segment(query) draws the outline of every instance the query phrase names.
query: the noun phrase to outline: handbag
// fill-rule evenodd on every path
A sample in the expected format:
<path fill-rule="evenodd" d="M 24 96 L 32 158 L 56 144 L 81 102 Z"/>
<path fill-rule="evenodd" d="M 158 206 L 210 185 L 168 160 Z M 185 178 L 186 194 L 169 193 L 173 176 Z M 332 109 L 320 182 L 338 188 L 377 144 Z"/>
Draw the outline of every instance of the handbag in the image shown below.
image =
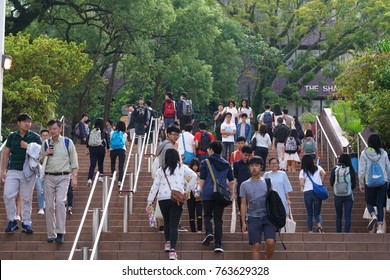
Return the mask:
<path fill-rule="evenodd" d="M 289 215 L 286 219 L 286 223 L 285 227 L 282 230 L 283 233 L 295 233 L 296 231 L 296 222 L 294 221 L 292 213 L 291 206 L 289 206 Z"/>
<path fill-rule="evenodd" d="M 253 151 L 255 151 L 257 145 L 257 141 L 256 137 L 257 131 L 251 141 L 251 146 Z"/>
<path fill-rule="evenodd" d="M 213 197 L 216 202 L 217 203 L 224 207 L 231 205 L 232 203 L 230 192 L 227 188 L 216 180 L 213 170 L 208 159 L 206 159 L 206 162 L 211 175 L 212 179 L 214 183 L 213 193 Z"/>
<path fill-rule="evenodd" d="M 184 151 L 184 155 L 183 162 L 188 165 L 189 163 L 190 165 L 191 161 L 195 156 L 195 154 L 187 151 L 186 150 L 184 138 L 184 133 L 182 133 L 182 139 Z"/>
<path fill-rule="evenodd" d="M 169 181 L 166 175 L 165 171 L 163 171 L 165 177 L 168 183 L 168 185 L 171 191 L 171 201 L 179 206 L 183 205 L 186 201 L 188 197 L 188 195 L 177 190 L 172 189 L 170 185 Z"/>
<path fill-rule="evenodd" d="M 236 227 L 237 214 L 236 213 L 236 205 L 235 200 L 233 200 L 232 205 L 232 216 L 231 220 L 230 233 L 235 233 Z"/>
<path fill-rule="evenodd" d="M 306 172 L 307 177 L 309 178 L 312 183 L 313 187 L 314 194 L 319 198 L 319 199 L 324 200 L 328 199 L 329 195 L 329 193 L 325 186 L 323 185 L 318 184 L 314 182 L 310 175 Z"/>

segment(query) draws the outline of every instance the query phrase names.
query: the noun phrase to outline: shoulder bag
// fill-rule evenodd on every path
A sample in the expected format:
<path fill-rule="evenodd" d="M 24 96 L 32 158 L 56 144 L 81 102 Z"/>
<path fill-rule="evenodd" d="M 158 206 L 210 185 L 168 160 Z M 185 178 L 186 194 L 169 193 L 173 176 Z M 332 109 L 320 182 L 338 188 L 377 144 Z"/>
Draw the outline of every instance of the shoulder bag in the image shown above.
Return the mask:
<path fill-rule="evenodd" d="M 186 201 L 188 197 L 188 195 L 177 190 L 172 189 L 169 182 L 168 178 L 167 178 L 165 170 L 162 170 L 162 172 L 163 172 L 169 187 L 171 191 L 171 201 L 179 206 L 183 205 Z"/>
<path fill-rule="evenodd" d="M 306 172 L 305 172 L 307 176 L 310 180 L 312 182 L 313 188 L 314 193 L 319 199 L 324 200 L 328 199 L 329 195 L 329 193 L 325 186 L 323 185 L 318 184 L 314 182 L 310 175 Z"/>
<path fill-rule="evenodd" d="M 213 170 L 208 159 L 206 159 L 206 162 L 214 184 L 213 195 L 213 197 L 216 202 L 217 203 L 224 207 L 231 205 L 232 203 L 230 192 L 227 188 L 216 180 Z"/>

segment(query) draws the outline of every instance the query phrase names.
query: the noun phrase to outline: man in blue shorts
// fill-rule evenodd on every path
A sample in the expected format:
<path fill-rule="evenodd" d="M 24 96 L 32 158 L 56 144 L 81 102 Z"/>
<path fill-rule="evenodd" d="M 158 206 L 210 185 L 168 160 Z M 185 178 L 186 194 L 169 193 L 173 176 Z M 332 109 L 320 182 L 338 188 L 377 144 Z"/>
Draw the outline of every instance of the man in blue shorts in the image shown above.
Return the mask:
<path fill-rule="evenodd" d="M 267 216 L 266 203 L 267 188 L 265 179 L 261 177 L 261 171 L 264 163 L 261 157 L 255 156 L 249 159 L 249 167 L 251 175 L 251 178 L 241 184 L 240 190 L 241 204 L 241 212 L 242 230 L 244 234 L 249 234 L 249 242 L 252 246 L 252 260 L 261 260 L 261 242 L 263 233 L 266 244 L 265 254 L 264 259 L 271 259 L 273 255 L 275 247 L 275 235 L 276 229 Z"/>

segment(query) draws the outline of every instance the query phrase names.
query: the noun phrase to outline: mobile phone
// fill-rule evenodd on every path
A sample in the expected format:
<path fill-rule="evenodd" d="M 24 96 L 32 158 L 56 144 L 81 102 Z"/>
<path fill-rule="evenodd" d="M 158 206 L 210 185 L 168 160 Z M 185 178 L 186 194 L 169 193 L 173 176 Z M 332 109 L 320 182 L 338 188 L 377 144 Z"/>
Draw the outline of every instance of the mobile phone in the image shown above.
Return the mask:
<path fill-rule="evenodd" d="M 52 149 L 54 149 L 54 145 L 53 144 L 49 144 L 49 148 Z M 52 155 L 54 154 L 50 154 L 48 155 Z M 54 152 L 54 151 L 53 150 L 53 152 Z"/>

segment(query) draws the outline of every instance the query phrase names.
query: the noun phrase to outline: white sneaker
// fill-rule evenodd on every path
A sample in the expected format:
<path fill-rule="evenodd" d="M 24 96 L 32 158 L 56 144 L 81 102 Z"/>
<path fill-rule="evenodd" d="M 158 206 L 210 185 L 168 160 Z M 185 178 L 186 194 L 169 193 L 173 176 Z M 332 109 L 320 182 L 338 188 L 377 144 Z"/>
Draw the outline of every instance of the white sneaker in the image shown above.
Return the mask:
<path fill-rule="evenodd" d="M 45 213 L 44 209 L 39 209 L 38 214 L 39 215 L 44 215 Z"/>
<path fill-rule="evenodd" d="M 87 183 L 87 187 L 88 185 L 90 187 L 92 184 L 92 180 L 90 179 L 88 179 Z"/>
<path fill-rule="evenodd" d="M 118 181 L 118 187 L 121 187 L 121 181 Z"/>
<path fill-rule="evenodd" d="M 170 252 L 171 248 L 171 246 L 170 241 L 166 241 L 168 242 L 165 242 L 164 249 L 165 252 Z"/>
<path fill-rule="evenodd" d="M 98 179 L 99 182 L 103 182 L 103 177 L 99 176 Z"/>
<path fill-rule="evenodd" d="M 169 260 L 177 260 L 177 256 L 176 251 L 173 250 L 169 252 Z"/>
<path fill-rule="evenodd" d="M 379 234 L 384 234 L 384 231 L 382 229 L 378 229 L 376 233 Z"/>
<path fill-rule="evenodd" d="M 16 215 L 14 219 L 18 221 L 22 220 L 21 219 L 20 215 Z"/>

